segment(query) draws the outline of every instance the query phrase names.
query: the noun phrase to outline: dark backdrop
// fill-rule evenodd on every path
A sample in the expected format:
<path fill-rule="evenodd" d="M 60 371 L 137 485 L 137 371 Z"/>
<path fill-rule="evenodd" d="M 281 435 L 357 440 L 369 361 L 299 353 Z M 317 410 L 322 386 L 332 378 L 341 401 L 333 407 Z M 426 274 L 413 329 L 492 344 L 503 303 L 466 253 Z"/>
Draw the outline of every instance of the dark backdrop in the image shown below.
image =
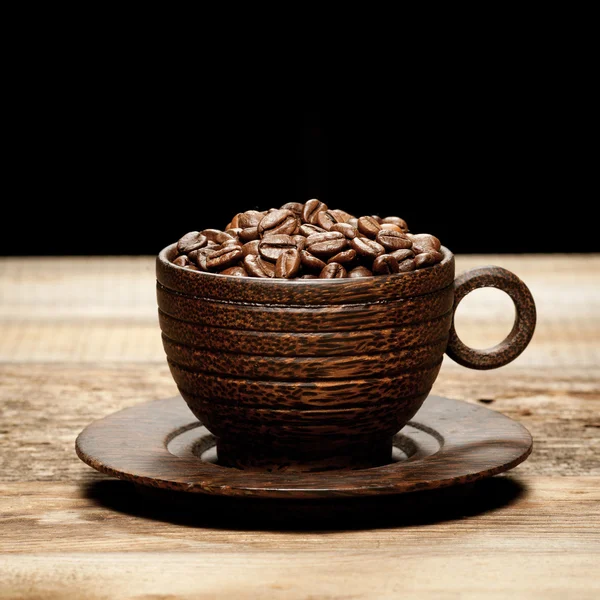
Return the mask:
<path fill-rule="evenodd" d="M 14 201 L 23 217 L 5 221 L 0 250 L 4 255 L 101 254 L 154 254 L 190 230 L 224 226 L 235 213 L 251 208 L 266 209 L 288 202 L 318 198 L 333 208 L 341 208 L 356 214 L 398 215 L 407 220 L 412 231 L 433 233 L 455 253 L 584 252 L 599 250 L 594 225 L 585 208 L 597 204 L 597 187 L 588 187 L 593 160 L 572 134 L 578 123 L 535 98 L 486 97 L 453 104 L 431 101 L 414 110 L 396 106 L 342 107 L 325 111 L 285 110 L 269 106 L 256 111 L 235 98 L 222 106 L 204 105 L 198 100 L 116 94 L 112 91 L 46 103 L 30 117 L 32 124 L 22 145 L 27 163 Z"/>

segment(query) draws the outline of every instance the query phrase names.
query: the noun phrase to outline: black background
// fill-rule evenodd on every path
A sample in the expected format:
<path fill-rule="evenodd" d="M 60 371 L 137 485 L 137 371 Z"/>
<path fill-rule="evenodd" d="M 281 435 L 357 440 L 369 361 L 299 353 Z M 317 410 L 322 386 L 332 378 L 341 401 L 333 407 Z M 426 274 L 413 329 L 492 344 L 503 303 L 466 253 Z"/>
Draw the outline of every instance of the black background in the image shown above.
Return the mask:
<path fill-rule="evenodd" d="M 23 217 L 5 221 L 0 250 L 3 255 L 155 254 L 187 232 L 212 227 L 223 228 L 235 213 L 252 208 L 264 209 L 317 197 L 329 205 L 356 214 L 398 215 L 405 219 L 413 232 L 431 232 L 456 253 L 587 252 L 600 250 L 590 209 L 597 205 L 597 185 L 590 186 L 593 158 L 583 142 L 585 124 L 569 105 L 557 112 L 558 102 L 545 102 L 535 90 L 516 96 L 511 88 L 507 93 L 440 101 L 436 97 L 404 107 L 399 103 L 341 105 L 339 109 L 310 110 L 252 103 L 232 96 L 223 101 L 203 102 L 201 96 L 172 95 L 111 80 L 111 85 L 91 89 L 59 88 L 55 95 L 25 107 L 27 119 L 15 153 L 22 166 L 14 205 Z"/>

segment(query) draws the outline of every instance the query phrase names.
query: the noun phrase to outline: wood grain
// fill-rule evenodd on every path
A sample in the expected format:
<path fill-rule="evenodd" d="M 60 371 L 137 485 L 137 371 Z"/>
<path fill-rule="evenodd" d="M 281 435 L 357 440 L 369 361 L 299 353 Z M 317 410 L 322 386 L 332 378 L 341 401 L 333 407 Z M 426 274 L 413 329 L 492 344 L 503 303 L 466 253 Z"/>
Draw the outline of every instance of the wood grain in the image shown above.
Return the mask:
<path fill-rule="evenodd" d="M 379 523 L 352 524 L 357 511 L 350 505 L 338 505 L 339 520 L 315 522 L 307 515 L 270 508 L 271 523 L 255 522 L 256 512 L 234 524 L 215 506 L 197 516 L 137 494 L 128 484 L 106 478 L 83 464 L 74 453 L 74 438 L 89 422 L 122 408 L 178 393 L 165 361 L 157 319 L 153 257 L 0 259 L 0 597 L 5 598 L 291 598 L 540 598 L 599 597 L 600 527 L 600 256 L 545 256 L 457 257 L 457 271 L 493 263 L 511 270 L 530 287 L 538 308 L 538 327 L 528 350 L 511 364 L 496 371 L 472 372 L 446 358 L 432 393 L 483 404 L 523 423 L 534 436 L 534 453 L 508 476 L 493 477 L 468 500 L 457 498 L 455 510 L 444 513 L 436 501 L 399 517 L 393 506 L 376 508 L 383 514 Z M 506 335 L 506 307 L 501 296 L 477 297 L 475 292 L 461 303 L 456 328 L 462 340 L 483 348 L 498 343 Z"/>

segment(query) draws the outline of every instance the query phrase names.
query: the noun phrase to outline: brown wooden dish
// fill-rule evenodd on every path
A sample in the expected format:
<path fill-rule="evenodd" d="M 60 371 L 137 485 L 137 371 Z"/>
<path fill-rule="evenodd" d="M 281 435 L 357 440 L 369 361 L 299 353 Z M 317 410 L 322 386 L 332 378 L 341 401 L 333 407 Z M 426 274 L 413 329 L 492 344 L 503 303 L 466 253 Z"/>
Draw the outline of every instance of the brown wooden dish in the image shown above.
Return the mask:
<path fill-rule="evenodd" d="M 261 472 L 225 467 L 215 463 L 214 438 L 190 412 L 182 398 L 178 397 L 154 401 L 123 410 L 90 424 L 78 437 L 76 447 L 79 457 L 90 466 L 106 474 L 142 485 L 171 490 L 226 496 L 289 498 L 317 498 L 384 495 L 435 489 L 474 481 L 511 469 L 527 458 L 532 448 L 532 436 L 522 425 L 499 413 L 484 407 L 456 400 L 430 396 L 414 419 L 393 439 L 394 451 L 389 463 L 375 468 L 318 472 Z"/>
<path fill-rule="evenodd" d="M 220 464 L 248 469 L 315 471 L 321 469 L 364 468 L 387 464 L 391 457 L 393 436 L 417 413 L 437 377 L 445 352 L 465 366 L 484 370 L 507 364 L 525 349 L 534 332 L 536 317 L 534 301 L 526 285 L 513 274 L 499 267 L 482 267 L 455 279 L 454 256 L 444 247 L 442 262 L 432 267 L 395 275 L 335 280 L 291 280 L 236 277 L 193 271 L 174 265 L 175 245 L 170 245 L 157 256 L 157 293 L 161 331 L 169 366 L 179 390 L 193 413 L 216 437 Z M 490 286 L 504 289 L 513 300 L 517 309 L 514 328 L 506 340 L 491 350 L 473 350 L 461 343 L 454 330 L 453 317 L 458 302 L 473 289 Z"/>

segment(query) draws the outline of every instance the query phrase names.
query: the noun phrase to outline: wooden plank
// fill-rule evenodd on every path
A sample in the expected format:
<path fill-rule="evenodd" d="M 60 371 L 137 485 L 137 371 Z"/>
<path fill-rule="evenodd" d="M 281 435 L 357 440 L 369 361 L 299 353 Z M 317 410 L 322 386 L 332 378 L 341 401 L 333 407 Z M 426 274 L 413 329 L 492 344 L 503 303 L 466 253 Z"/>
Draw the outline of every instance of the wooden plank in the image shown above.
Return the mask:
<path fill-rule="evenodd" d="M 0 258 L 0 362 L 85 362 L 106 361 L 163 362 L 164 356 L 157 319 L 153 257 L 64 257 L 35 260 L 27 258 Z M 600 255 L 573 256 L 557 255 L 553 256 L 470 256 L 457 258 L 457 273 L 475 266 L 494 263 L 512 270 L 530 286 L 538 307 L 538 326 L 532 345 L 516 362 L 523 366 L 545 365 L 594 367 L 600 364 L 600 289 L 597 283 L 600 266 Z M 510 328 L 513 313 L 510 300 L 497 290 L 481 290 L 467 297 L 457 312 L 457 330 L 465 342 L 482 348 L 497 343 Z"/>
<path fill-rule="evenodd" d="M 600 556 L 600 537 L 596 526 L 600 515 L 600 479 L 588 477 L 530 477 L 525 479 L 526 490 L 503 506 L 478 511 L 466 501 L 466 511 L 453 519 L 397 526 L 398 518 L 376 528 L 349 529 L 335 516 L 325 528 L 303 531 L 272 529 L 254 530 L 211 527 L 211 513 L 204 514 L 200 498 L 196 517 L 187 517 L 176 511 L 158 513 L 140 508 L 143 501 L 119 501 L 119 486 L 130 485 L 117 481 L 106 494 L 70 484 L 17 483 L 1 486 L 2 541 L 0 597 L 13 598 L 61 597 L 104 598 L 213 597 L 218 593 L 227 597 L 344 598 L 392 598 L 418 592 L 418 598 L 475 598 L 479 597 L 554 598 L 591 598 L 600 591 L 597 567 Z M 498 493 L 498 481 L 487 494 Z"/>

